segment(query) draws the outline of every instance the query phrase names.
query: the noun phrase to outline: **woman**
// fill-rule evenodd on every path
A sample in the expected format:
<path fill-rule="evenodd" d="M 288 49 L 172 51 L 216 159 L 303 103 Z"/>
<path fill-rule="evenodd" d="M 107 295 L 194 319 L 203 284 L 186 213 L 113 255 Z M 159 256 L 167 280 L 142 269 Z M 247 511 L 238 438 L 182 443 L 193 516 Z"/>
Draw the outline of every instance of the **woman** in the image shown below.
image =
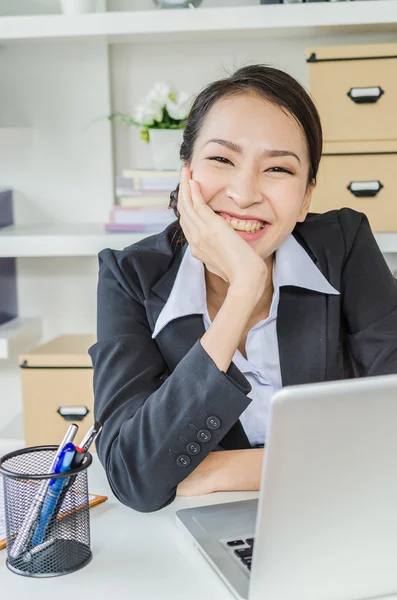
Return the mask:
<path fill-rule="evenodd" d="M 106 249 L 99 253 L 98 316 L 97 342 L 89 350 L 94 369 L 95 417 L 104 424 L 96 449 L 118 500 L 139 511 L 154 511 L 167 505 L 178 495 L 197 495 L 222 490 L 257 490 L 268 431 L 270 399 L 274 391 L 287 385 L 397 372 L 397 285 L 381 254 L 364 215 L 348 209 L 317 215 L 308 212 L 322 150 L 322 134 L 318 114 L 308 94 L 290 75 L 260 64 L 242 67 L 230 77 L 207 85 L 194 100 L 179 153 L 184 164 L 178 189 L 170 195 L 178 219 L 162 232 L 120 251 Z"/>

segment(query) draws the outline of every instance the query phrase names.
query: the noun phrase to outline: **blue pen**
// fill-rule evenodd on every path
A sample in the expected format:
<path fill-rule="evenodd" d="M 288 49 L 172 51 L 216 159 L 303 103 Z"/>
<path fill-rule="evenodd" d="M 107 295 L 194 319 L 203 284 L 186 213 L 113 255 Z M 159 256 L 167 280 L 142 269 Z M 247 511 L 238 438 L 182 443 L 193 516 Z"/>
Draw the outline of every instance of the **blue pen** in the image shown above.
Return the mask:
<path fill-rule="evenodd" d="M 65 482 L 65 478 L 58 478 L 56 479 L 51 479 L 49 483 L 46 495 L 41 512 L 38 524 L 32 539 L 32 548 L 42 542 L 47 525 L 53 514 L 54 509 Z M 54 473 L 60 473 L 69 470 L 75 454 L 75 446 L 71 443 L 67 443 L 59 457 L 54 469 Z"/>

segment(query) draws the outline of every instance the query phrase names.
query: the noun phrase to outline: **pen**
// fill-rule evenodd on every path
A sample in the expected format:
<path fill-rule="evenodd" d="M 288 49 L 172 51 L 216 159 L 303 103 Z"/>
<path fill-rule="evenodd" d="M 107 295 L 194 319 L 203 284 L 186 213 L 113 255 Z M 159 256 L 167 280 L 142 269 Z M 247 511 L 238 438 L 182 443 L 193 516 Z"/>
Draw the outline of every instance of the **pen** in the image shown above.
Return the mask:
<path fill-rule="evenodd" d="M 78 467 L 82 464 L 90 446 L 96 439 L 102 429 L 102 426 L 100 422 L 96 421 L 90 428 L 81 442 L 81 447 L 75 446 L 76 451 L 71 465 L 71 469 L 74 469 Z M 59 512 L 67 492 L 75 482 L 77 474 L 70 477 L 68 483 L 63 488 L 58 498 L 54 511 L 55 515 Z M 50 535 L 52 528 L 51 526 L 50 529 L 46 535 Z"/>
<path fill-rule="evenodd" d="M 64 477 L 50 480 L 47 490 L 46 496 L 42 507 L 39 521 L 32 539 L 32 547 L 42 543 L 46 527 L 51 518 L 52 517 L 57 500 L 62 490 L 65 481 Z M 64 472 L 69 469 L 75 454 L 75 446 L 71 443 L 67 443 L 60 456 L 60 459 L 54 470 L 55 473 Z"/>
<path fill-rule="evenodd" d="M 77 467 L 81 465 L 90 447 L 97 437 L 102 429 L 102 424 L 98 421 L 94 421 L 96 422 L 92 425 L 83 439 L 80 446 L 76 446 L 76 453 L 71 466 L 72 469 Z"/>
<path fill-rule="evenodd" d="M 24 562 L 28 562 L 38 554 L 41 552 L 45 551 L 47 549 L 55 543 L 55 540 L 56 539 L 52 538 L 36 546 L 31 550 L 23 555 L 23 560 Z"/>
<path fill-rule="evenodd" d="M 26 548 L 29 542 L 34 528 L 39 517 L 42 505 L 43 504 L 50 479 L 44 479 L 41 484 L 38 491 L 28 511 L 9 553 L 10 558 L 13 559 L 17 558 Z M 68 429 L 61 443 L 58 448 L 50 467 L 50 472 L 53 472 L 64 447 L 65 447 L 67 443 L 72 442 L 77 432 L 78 428 L 77 424 L 71 424 Z"/>

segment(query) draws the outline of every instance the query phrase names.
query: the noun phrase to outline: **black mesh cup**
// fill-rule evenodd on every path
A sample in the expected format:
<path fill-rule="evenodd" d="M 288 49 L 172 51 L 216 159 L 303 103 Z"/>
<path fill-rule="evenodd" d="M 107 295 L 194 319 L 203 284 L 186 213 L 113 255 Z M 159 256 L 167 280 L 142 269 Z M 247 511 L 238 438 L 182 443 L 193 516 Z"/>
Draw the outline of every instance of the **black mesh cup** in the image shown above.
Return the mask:
<path fill-rule="evenodd" d="M 87 469 L 92 462 L 92 456 L 88 452 L 83 462 L 78 468 L 62 473 L 53 474 L 48 473 L 58 448 L 57 446 L 39 446 L 19 450 L 3 456 L 0 460 L 0 471 L 4 481 L 4 500 L 7 553 L 7 567 L 13 572 L 21 575 L 33 577 L 49 577 L 63 575 L 77 570 L 88 564 L 92 556 L 90 545 L 90 518 L 88 494 Z M 50 490 L 58 490 L 53 495 L 52 511 L 46 512 L 43 508 L 51 495 Z"/>

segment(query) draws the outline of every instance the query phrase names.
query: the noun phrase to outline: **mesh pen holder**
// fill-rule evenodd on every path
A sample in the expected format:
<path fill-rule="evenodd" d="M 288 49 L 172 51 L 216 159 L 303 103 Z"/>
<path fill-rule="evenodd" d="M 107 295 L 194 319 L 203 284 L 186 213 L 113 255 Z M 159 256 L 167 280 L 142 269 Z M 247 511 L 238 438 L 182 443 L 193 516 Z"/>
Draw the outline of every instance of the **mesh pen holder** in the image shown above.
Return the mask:
<path fill-rule="evenodd" d="M 4 502 L 6 529 L 7 559 L 6 563 L 11 572 L 30 577 L 49 577 L 67 574 L 77 570 L 88 564 L 92 556 L 90 545 L 90 517 L 88 493 L 87 468 L 92 464 L 92 456 L 88 452 L 83 462 L 78 468 L 61 473 L 54 474 L 48 473 L 58 448 L 57 446 L 39 446 L 23 449 L 7 454 L 0 459 L 0 472 L 4 479 Z M 40 498 L 49 497 L 48 491 L 58 489 L 62 486 L 61 492 L 56 495 L 56 502 L 52 512 L 45 514 L 43 507 L 45 500 L 40 503 Z"/>

